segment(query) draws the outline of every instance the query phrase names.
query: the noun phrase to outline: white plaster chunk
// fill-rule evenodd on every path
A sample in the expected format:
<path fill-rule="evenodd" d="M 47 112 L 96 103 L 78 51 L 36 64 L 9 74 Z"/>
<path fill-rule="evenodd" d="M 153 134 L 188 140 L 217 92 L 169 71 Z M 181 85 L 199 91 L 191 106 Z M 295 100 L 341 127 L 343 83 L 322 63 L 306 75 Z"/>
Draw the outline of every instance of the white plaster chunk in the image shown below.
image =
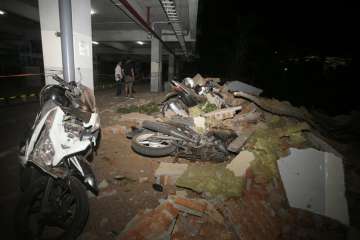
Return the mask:
<path fill-rule="evenodd" d="M 228 169 L 233 172 L 236 177 L 239 177 L 244 176 L 244 175 L 246 171 L 250 166 L 250 164 L 255 158 L 254 154 L 252 152 L 248 151 L 242 151 L 225 167 Z"/>
<path fill-rule="evenodd" d="M 289 156 L 279 159 L 277 163 L 290 206 L 303 209 L 335 219 L 348 226 L 349 220 L 347 202 L 345 196 L 345 192 L 344 173 L 342 159 L 331 153 L 319 151 L 311 148 L 299 150 L 291 148 Z"/>

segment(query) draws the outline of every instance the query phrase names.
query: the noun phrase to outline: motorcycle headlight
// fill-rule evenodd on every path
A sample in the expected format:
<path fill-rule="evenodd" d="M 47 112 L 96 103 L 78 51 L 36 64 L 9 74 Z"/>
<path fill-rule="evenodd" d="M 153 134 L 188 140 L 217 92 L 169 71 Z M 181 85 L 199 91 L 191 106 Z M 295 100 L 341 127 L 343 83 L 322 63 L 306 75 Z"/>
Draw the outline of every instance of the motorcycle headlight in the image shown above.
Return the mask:
<path fill-rule="evenodd" d="M 35 147 L 32 157 L 32 161 L 37 164 L 38 164 L 43 167 L 46 167 L 51 166 L 55 152 L 53 145 L 53 144 L 49 135 L 49 131 L 54 119 L 55 113 L 57 111 L 52 111 L 47 118 Z"/>

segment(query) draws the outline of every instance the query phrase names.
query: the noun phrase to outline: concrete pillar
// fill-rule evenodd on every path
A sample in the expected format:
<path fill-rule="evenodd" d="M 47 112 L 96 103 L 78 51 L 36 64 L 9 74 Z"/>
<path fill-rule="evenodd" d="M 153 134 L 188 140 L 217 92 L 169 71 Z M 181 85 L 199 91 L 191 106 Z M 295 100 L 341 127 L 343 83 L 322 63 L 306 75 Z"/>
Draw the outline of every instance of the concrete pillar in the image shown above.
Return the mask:
<path fill-rule="evenodd" d="M 73 29 L 74 51 L 75 73 L 75 79 L 78 83 L 79 80 L 84 85 L 92 89 L 94 88 L 93 71 L 93 53 L 91 19 L 91 0 L 72 0 L 72 11 Z"/>
<path fill-rule="evenodd" d="M 151 82 L 150 91 L 153 92 L 158 92 L 162 91 L 162 47 L 161 43 L 157 38 L 153 36 L 151 40 Z"/>
<path fill-rule="evenodd" d="M 71 0 L 72 10 L 73 45 L 75 69 L 75 81 L 80 82 L 93 90 L 93 73 L 92 48 L 91 13 L 91 0 Z M 43 52 L 44 70 L 46 75 L 54 73 L 54 71 L 63 71 L 62 59 L 61 42 L 60 38 L 56 33 L 60 32 L 59 9 L 58 0 L 39 0 L 39 11 L 41 31 L 42 45 Z M 47 84 L 54 83 L 51 76 L 46 76 L 45 80 Z"/>
<path fill-rule="evenodd" d="M 61 40 L 57 33 L 60 32 L 59 13 L 58 0 L 39 0 L 39 12 L 41 31 L 42 47 L 44 67 L 45 79 L 46 84 L 55 83 L 49 74 L 56 73 L 53 71 L 58 71 L 62 72 L 62 59 L 61 44 Z"/>
<path fill-rule="evenodd" d="M 169 82 L 174 79 L 174 55 L 170 53 L 168 57 L 168 80 Z"/>

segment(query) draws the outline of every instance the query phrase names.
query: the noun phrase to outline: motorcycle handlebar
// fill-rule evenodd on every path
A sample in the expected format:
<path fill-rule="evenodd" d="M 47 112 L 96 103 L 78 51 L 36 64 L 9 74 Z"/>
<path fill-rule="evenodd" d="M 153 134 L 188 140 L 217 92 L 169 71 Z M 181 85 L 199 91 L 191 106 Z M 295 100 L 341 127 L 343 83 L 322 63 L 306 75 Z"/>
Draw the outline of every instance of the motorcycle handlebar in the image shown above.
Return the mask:
<path fill-rule="evenodd" d="M 65 81 L 60 77 L 56 74 L 55 74 L 51 77 L 61 85 L 65 87 L 71 91 L 75 96 L 79 95 L 79 91 L 76 91 L 77 86 L 76 82 L 75 84 L 69 83 Z"/>

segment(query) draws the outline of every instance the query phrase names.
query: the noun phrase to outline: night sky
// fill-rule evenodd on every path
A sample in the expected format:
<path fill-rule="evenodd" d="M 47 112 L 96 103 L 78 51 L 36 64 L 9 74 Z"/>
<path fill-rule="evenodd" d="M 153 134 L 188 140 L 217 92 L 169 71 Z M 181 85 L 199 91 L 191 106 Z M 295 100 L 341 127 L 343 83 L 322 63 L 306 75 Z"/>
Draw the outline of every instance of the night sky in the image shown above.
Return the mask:
<path fill-rule="evenodd" d="M 285 5 L 267 5 L 249 6 L 243 1 L 210 1 L 200 0 L 199 9 L 197 53 L 198 53 L 197 70 L 206 75 L 215 75 L 231 79 L 236 79 L 253 84 L 264 89 L 267 95 L 290 101 L 297 105 L 304 105 L 310 108 L 321 109 L 333 114 L 347 112 L 357 107 L 354 102 L 350 103 L 351 96 L 358 93 L 353 86 L 355 82 L 352 72 L 353 58 L 358 26 L 358 7 L 338 3 L 334 5 L 325 4 L 304 3 L 300 5 L 292 2 Z M 324 61 L 326 57 L 337 57 L 350 60 L 345 67 L 324 71 Z M 317 61 L 303 61 L 310 56 L 316 56 Z M 288 60 L 295 58 L 300 60 L 295 63 Z"/>

